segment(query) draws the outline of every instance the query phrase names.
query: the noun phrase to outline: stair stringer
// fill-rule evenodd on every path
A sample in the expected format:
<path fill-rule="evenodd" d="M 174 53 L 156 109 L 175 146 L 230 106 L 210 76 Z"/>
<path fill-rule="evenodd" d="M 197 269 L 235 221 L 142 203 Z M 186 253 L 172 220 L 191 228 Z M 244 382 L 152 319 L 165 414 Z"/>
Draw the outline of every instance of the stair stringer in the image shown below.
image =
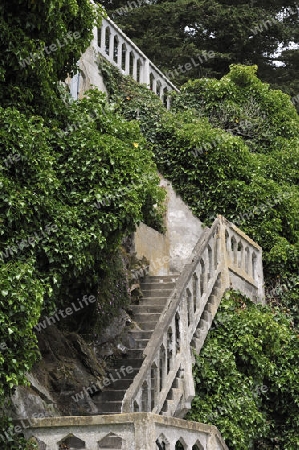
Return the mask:
<path fill-rule="evenodd" d="M 232 271 L 239 274 L 238 288 L 247 295 L 249 282 L 255 293 L 259 293 L 260 277 L 252 268 L 249 257 L 244 254 L 244 243 L 248 248 L 248 255 L 254 254 L 255 265 L 257 257 L 261 267 L 261 249 L 243 233 L 219 215 L 210 229 L 206 228 L 200 238 L 191 256 L 190 261 L 185 267 L 177 282 L 161 315 L 143 354 L 145 358 L 139 371 L 125 395 L 122 404 L 122 412 L 152 412 L 157 414 L 183 417 L 190 408 L 195 394 L 194 382 L 192 372 L 193 348 L 198 354 L 203 345 L 225 290 L 234 287 L 234 280 L 231 276 Z M 238 242 L 243 242 L 239 250 Z M 175 387 L 176 379 L 180 386 Z"/>

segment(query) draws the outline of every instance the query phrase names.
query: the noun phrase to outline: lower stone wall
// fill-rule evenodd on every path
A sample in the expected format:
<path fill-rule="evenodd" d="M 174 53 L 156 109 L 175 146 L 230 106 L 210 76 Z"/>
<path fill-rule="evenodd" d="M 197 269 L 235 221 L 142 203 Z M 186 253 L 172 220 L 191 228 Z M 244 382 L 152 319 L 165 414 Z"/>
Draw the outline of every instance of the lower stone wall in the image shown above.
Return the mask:
<path fill-rule="evenodd" d="M 228 450 L 217 428 L 212 426 L 170 417 L 161 416 L 150 413 L 131 413 L 107 416 L 71 417 L 48 418 L 40 419 L 33 422 L 30 429 L 25 430 L 26 439 L 31 438 L 39 443 L 40 450 L 57 450 L 64 448 L 83 450 L 119 449 L 126 450 L 158 450 L 163 447 L 167 450 L 175 450 L 177 443 L 181 444 L 185 450 Z"/>

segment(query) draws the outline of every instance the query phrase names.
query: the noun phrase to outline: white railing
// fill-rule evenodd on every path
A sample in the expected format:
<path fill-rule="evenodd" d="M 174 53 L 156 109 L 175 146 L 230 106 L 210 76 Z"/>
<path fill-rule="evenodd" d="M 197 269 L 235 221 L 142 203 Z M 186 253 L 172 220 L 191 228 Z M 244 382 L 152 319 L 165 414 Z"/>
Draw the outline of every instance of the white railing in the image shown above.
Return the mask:
<path fill-rule="evenodd" d="M 98 450 L 105 449 L 140 450 L 175 450 L 179 443 L 187 450 L 228 450 L 228 449 L 219 432 L 215 426 L 192 422 L 170 417 L 163 417 L 150 413 L 138 413 L 134 414 L 121 414 L 108 416 L 70 417 L 59 417 L 30 420 L 31 425 L 29 429 L 24 430 L 25 436 L 39 443 L 39 448 L 54 450 L 70 448 L 75 448 L 79 450 Z"/>
<path fill-rule="evenodd" d="M 196 246 L 192 255 L 190 264 L 186 265 L 180 276 L 147 346 L 144 351 L 145 358 L 140 370 L 125 395 L 122 407 L 122 412 L 150 412 L 170 416 L 183 417 L 191 406 L 191 402 L 194 396 L 194 383 L 192 375 L 192 349 L 199 353 L 218 308 L 221 299 L 226 289 L 231 288 L 237 289 L 255 301 L 261 301 L 263 297 L 262 252 L 261 248 L 235 226 L 219 215 L 210 229 L 205 229 Z"/>
<path fill-rule="evenodd" d="M 179 91 L 174 85 L 147 57 L 122 31 L 109 17 L 102 19 L 102 25 L 100 29 L 94 28 L 94 39 L 92 44 L 95 50 L 105 57 L 111 63 L 117 67 L 125 75 L 131 75 L 137 82 L 146 84 L 146 86 L 159 96 L 162 102 L 169 108 L 170 104 L 169 92 L 174 90 Z"/>

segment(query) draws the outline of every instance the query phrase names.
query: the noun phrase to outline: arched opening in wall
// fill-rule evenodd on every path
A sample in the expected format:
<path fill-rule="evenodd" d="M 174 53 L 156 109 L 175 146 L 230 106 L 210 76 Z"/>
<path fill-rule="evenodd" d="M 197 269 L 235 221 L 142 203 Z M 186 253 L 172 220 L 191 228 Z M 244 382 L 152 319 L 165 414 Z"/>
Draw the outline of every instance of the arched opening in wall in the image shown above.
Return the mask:
<path fill-rule="evenodd" d="M 105 34 L 105 52 L 108 56 L 109 55 L 110 41 L 111 34 L 110 27 L 106 27 Z"/>
<path fill-rule="evenodd" d="M 157 403 L 158 398 L 159 386 L 159 371 L 156 362 L 154 362 L 151 367 L 151 410 L 153 410 Z"/>
<path fill-rule="evenodd" d="M 133 51 L 130 52 L 129 63 L 129 74 L 133 77 L 134 66 L 135 56 Z"/>
<path fill-rule="evenodd" d="M 157 81 L 156 88 L 156 93 L 160 98 L 161 94 L 162 86 L 160 81 Z"/>
<path fill-rule="evenodd" d="M 197 300 L 199 295 L 198 288 L 198 278 L 196 272 L 195 274 L 194 272 L 192 281 L 193 301 L 193 306 L 194 312 L 196 311 L 197 307 Z"/>
<path fill-rule="evenodd" d="M 127 48 L 125 43 L 122 44 L 121 59 L 121 67 L 124 72 L 126 69 L 126 60 Z"/>
<path fill-rule="evenodd" d="M 47 450 L 47 446 L 44 442 L 37 438 L 33 436 L 30 439 L 29 437 L 28 443 L 29 447 L 27 448 L 32 448 L 40 450 Z M 30 446 L 33 445 L 33 447 Z"/>
<path fill-rule="evenodd" d="M 172 369 L 173 357 L 173 334 L 172 329 L 173 328 L 169 327 L 167 333 L 167 374 Z"/>
<path fill-rule="evenodd" d="M 203 260 L 204 259 L 200 259 L 200 288 L 201 296 L 205 291 L 205 264 Z"/>
<path fill-rule="evenodd" d="M 144 381 L 142 385 L 141 404 L 141 412 L 149 412 L 149 390 L 147 381 Z"/>
<path fill-rule="evenodd" d="M 169 106 L 168 105 L 168 91 L 167 87 L 164 87 L 162 96 L 162 100 L 165 107 Z"/>
<path fill-rule="evenodd" d="M 253 252 L 252 255 L 252 276 L 255 280 L 256 274 L 256 268 L 257 260 L 257 256 L 255 252 Z"/>
<path fill-rule="evenodd" d="M 192 446 L 192 450 L 204 450 L 204 448 L 202 444 L 197 440 L 195 444 L 195 445 Z"/>
<path fill-rule="evenodd" d="M 179 353 L 180 351 L 180 338 L 181 340 L 180 331 L 180 316 L 178 312 L 177 312 L 175 316 L 175 327 L 176 345 L 176 353 Z"/>
<path fill-rule="evenodd" d="M 119 40 L 117 36 L 114 36 L 113 47 L 113 59 L 117 64 L 118 62 L 118 56 L 119 44 Z"/>
<path fill-rule="evenodd" d="M 136 400 L 135 400 L 133 404 L 133 412 L 140 412 L 139 404 L 138 404 Z"/>
<path fill-rule="evenodd" d="M 159 391 L 161 391 L 163 389 L 165 373 L 165 367 L 166 369 L 165 362 L 165 349 L 163 343 L 160 348 L 159 357 L 159 372 L 160 370 L 159 376 L 160 382 Z"/>
<path fill-rule="evenodd" d="M 156 445 L 157 450 L 170 450 L 170 443 L 169 441 L 163 433 L 159 435 L 159 436 L 156 440 Z"/>
<path fill-rule="evenodd" d="M 192 320 L 193 309 L 192 304 L 192 296 L 190 291 L 188 287 L 186 290 L 187 304 L 187 309 L 188 323 L 188 327 L 191 324 Z"/>
<path fill-rule="evenodd" d="M 210 279 L 212 275 L 213 271 L 213 256 L 212 249 L 209 244 L 208 247 L 208 258 L 209 266 L 208 275 L 208 279 Z"/>
<path fill-rule="evenodd" d="M 140 59 L 138 57 L 137 64 L 137 77 L 136 81 L 139 82 L 141 81 L 141 75 L 142 63 Z"/>
<path fill-rule="evenodd" d="M 184 438 L 181 438 L 176 442 L 175 446 L 175 450 L 183 450 L 187 449 L 187 446 L 184 440 L 182 439 Z"/>
<path fill-rule="evenodd" d="M 126 442 L 122 439 L 122 437 L 110 432 L 110 433 L 98 442 L 98 449 L 101 450 L 110 449 L 114 449 L 116 450 L 121 449 L 125 446 L 122 445 Z"/>
<path fill-rule="evenodd" d="M 154 82 L 155 78 L 153 74 L 151 72 L 150 75 L 150 90 L 154 91 Z"/>
<path fill-rule="evenodd" d="M 65 449 L 72 450 L 82 450 L 86 449 L 86 447 L 85 442 L 80 439 L 72 434 L 71 432 L 70 434 L 61 440 L 58 444 L 58 449 L 61 450 Z"/>

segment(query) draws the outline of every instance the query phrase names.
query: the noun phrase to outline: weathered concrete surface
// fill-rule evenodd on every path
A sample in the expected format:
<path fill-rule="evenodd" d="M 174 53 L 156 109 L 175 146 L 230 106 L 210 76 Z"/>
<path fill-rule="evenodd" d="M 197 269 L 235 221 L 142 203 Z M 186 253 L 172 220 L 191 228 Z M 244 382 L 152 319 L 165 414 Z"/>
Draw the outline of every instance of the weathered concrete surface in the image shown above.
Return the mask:
<path fill-rule="evenodd" d="M 97 54 L 94 47 L 92 43 L 81 57 L 79 61 L 80 74 L 75 75 L 73 78 L 69 78 L 65 81 L 69 86 L 71 94 L 74 99 L 83 98 L 86 91 L 94 87 L 107 94 L 107 90 L 102 76 L 99 69 L 97 62 Z"/>
<path fill-rule="evenodd" d="M 143 223 L 141 223 L 138 228 L 135 234 L 134 239 L 134 245 L 137 258 L 142 258 L 144 255 L 150 262 L 149 271 L 149 275 L 165 275 L 169 274 L 169 251 L 170 253 L 169 245 L 169 241 L 168 237 L 149 227 Z"/>
<path fill-rule="evenodd" d="M 167 191 L 168 202 L 167 205 L 167 230 L 166 237 L 169 242 L 169 247 L 170 251 L 169 255 L 170 259 L 169 264 L 169 269 L 170 273 L 181 272 L 188 260 L 195 246 L 203 232 L 202 222 L 198 218 L 194 216 L 191 210 L 175 192 L 170 182 L 165 179 L 161 181 L 161 185 L 165 187 Z"/>
<path fill-rule="evenodd" d="M 199 238 L 203 234 L 203 229 L 201 221 L 195 217 L 189 208 L 175 192 L 170 182 L 162 177 L 160 185 L 164 187 L 167 192 L 166 206 L 167 210 L 165 224 L 167 230 L 165 235 L 162 234 L 143 224 L 139 226 L 135 234 L 135 251 L 138 258 L 145 256 L 150 262 L 149 275 L 166 275 L 181 272 L 188 260 Z"/>
<path fill-rule="evenodd" d="M 171 417 L 166 417 L 149 413 L 130 413 L 107 416 L 67 417 L 38 419 L 33 421 L 30 429 L 25 429 L 25 434 L 27 438 L 34 436 L 47 445 L 45 450 L 53 450 L 58 448 L 57 444 L 63 440 L 68 436 L 72 435 L 83 442 L 81 449 L 92 450 L 97 450 L 104 448 L 98 443 L 108 436 L 119 436 L 122 440 L 122 450 L 152 450 L 156 449 L 156 440 L 161 443 L 169 443 L 172 450 L 175 446 L 175 443 L 179 440 L 184 443 L 186 450 L 191 450 L 193 445 L 197 445 L 202 450 L 228 450 L 217 428 L 213 426 L 184 420 Z"/>

